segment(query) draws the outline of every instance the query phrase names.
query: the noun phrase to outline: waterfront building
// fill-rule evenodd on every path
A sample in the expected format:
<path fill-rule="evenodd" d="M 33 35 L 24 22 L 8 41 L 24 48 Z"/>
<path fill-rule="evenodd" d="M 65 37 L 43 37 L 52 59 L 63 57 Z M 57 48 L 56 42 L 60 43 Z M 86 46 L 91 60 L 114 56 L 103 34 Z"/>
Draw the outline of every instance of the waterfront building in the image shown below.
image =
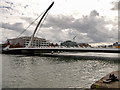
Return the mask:
<path fill-rule="evenodd" d="M 117 48 L 120 48 L 120 42 L 115 42 L 117 43 L 113 43 L 113 46 Z"/>
<path fill-rule="evenodd" d="M 8 39 L 7 42 L 8 43 L 13 46 L 17 46 L 15 45 L 22 47 L 26 47 L 28 44 L 31 38 L 32 37 L 20 37 L 18 38 Z M 48 46 L 49 46 L 49 41 L 45 39 L 36 37 L 34 37 L 33 41 L 31 46 L 34 47 Z"/>
<path fill-rule="evenodd" d="M 106 45 L 99 45 L 98 48 L 106 48 L 108 46 Z"/>
<path fill-rule="evenodd" d="M 90 47 L 92 46 L 87 43 L 79 43 L 68 40 L 66 41 L 62 43 L 61 42 L 61 46 L 74 47 Z"/>
<path fill-rule="evenodd" d="M 61 42 L 61 46 L 72 47 L 77 46 L 79 45 L 75 42 L 68 40 L 66 41 L 62 43 Z"/>
<path fill-rule="evenodd" d="M 83 47 L 90 47 L 92 46 L 87 43 L 78 43 L 78 46 Z"/>
<path fill-rule="evenodd" d="M 59 46 L 58 43 L 50 43 L 49 46 L 52 47 L 58 47 Z"/>

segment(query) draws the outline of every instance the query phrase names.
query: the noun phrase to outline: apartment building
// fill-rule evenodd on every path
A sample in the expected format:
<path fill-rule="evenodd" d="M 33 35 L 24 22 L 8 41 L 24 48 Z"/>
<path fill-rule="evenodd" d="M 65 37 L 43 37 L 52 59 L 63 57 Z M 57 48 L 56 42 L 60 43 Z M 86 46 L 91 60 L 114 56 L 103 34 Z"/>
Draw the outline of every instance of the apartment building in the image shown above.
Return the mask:
<path fill-rule="evenodd" d="M 8 42 L 12 45 L 15 46 L 17 44 L 22 45 L 20 46 L 26 47 L 28 44 L 31 38 L 32 37 L 18 37 L 20 38 L 8 39 L 7 42 Z M 33 40 L 32 45 L 30 46 L 35 47 L 48 46 L 50 45 L 48 44 L 50 44 L 48 40 L 42 38 L 34 37 Z"/>

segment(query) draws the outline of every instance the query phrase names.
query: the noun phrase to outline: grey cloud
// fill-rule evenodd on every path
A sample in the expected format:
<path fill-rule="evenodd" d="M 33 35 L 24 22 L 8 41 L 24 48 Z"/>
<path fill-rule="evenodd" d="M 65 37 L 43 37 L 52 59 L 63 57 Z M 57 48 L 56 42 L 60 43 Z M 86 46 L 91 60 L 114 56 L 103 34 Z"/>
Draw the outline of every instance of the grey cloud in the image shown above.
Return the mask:
<path fill-rule="evenodd" d="M 5 3 L 12 5 L 14 4 L 11 2 L 5 1 Z"/>
<path fill-rule="evenodd" d="M 95 10 L 94 10 L 89 14 L 92 16 L 99 16 L 99 13 Z"/>
<path fill-rule="evenodd" d="M 110 9 L 113 10 L 120 10 L 120 0 L 119 2 L 115 1 L 117 2 L 112 2 L 113 6 L 114 4 L 113 8 Z"/>
<path fill-rule="evenodd" d="M 6 6 L 2 5 L 1 4 L 0 8 L 11 10 L 13 10 L 12 5 L 13 7 L 13 3 L 8 1 L 1 1 L 7 4 Z"/>
<path fill-rule="evenodd" d="M 25 5 L 24 8 L 27 8 L 28 6 L 29 5 Z"/>
<path fill-rule="evenodd" d="M 76 31 L 77 33 L 76 32 L 77 36 L 78 38 L 79 36 L 79 39 L 83 39 L 84 36 L 84 40 L 85 42 L 112 42 L 109 37 L 111 37 L 115 42 L 117 34 L 117 33 L 114 35 L 113 36 L 114 32 L 117 32 L 117 29 L 113 31 L 112 30 L 110 31 L 105 27 L 106 25 L 111 23 L 111 24 L 114 22 L 110 21 L 105 21 L 104 17 L 100 17 L 98 12 L 95 10 L 94 10 L 89 14 L 91 15 L 85 16 L 81 17 L 83 18 L 76 19 L 71 16 L 62 16 L 64 15 L 58 16 L 48 16 L 47 20 L 46 21 L 43 26 L 44 27 L 51 27 L 56 30 L 58 30 L 59 28 L 60 31 L 66 29 L 73 30 L 73 32 L 72 33 L 68 31 L 68 35 L 69 37 L 73 35 L 74 37 Z M 82 33 L 87 33 L 87 35 L 85 36 L 80 34 Z M 60 33 L 56 33 L 57 35 Z M 79 40 L 77 40 L 79 41 L 81 41 Z M 82 42 L 83 40 L 81 40 Z"/>
<path fill-rule="evenodd" d="M 34 19 L 30 17 L 21 17 L 21 19 L 27 22 L 27 24 L 28 22 L 30 26 L 36 26 L 38 22 L 39 18 Z"/>
<path fill-rule="evenodd" d="M 2 23 L 2 28 L 13 30 L 17 31 L 18 32 L 19 32 L 24 29 L 22 23 L 8 24 L 10 23 Z"/>
<path fill-rule="evenodd" d="M 29 23 L 33 22 L 33 19 L 29 17 L 21 17 L 22 20 L 24 20 Z"/>
<path fill-rule="evenodd" d="M 118 32 L 116 28 L 112 28 L 112 29 L 110 32 L 105 26 L 109 24 L 111 24 L 115 26 L 117 23 L 110 21 L 105 21 L 105 19 L 104 17 L 100 17 L 98 12 L 96 10 L 92 10 L 89 15 L 85 16 L 80 17 L 82 18 L 76 19 L 75 18 L 71 16 L 57 15 L 59 16 L 49 15 L 48 16 L 42 26 L 40 30 L 41 30 L 38 34 L 39 37 L 46 38 L 46 39 L 58 42 L 58 41 L 71 40 L 75 36 L 77 36 L 76 39 L 77 42 L 88 42 L 88 43 L 92 42 L 96 43 L 101 42 L 116 42 L 117 38 Z M 3 23 L 2 26 L 2 28 L 4 28 L 8 29 L 13 30 L 20 33 L 24 30 L 23 24 L 21 23 L 17 23 L 13 24 Z M 32 18 L 28 18 L 24 17 L 26 18 L 20 18 L 22 19 L 29 23 L 30 23 L 34 20 Z M 29 32 L 24 35 L 31 35 L 31 32 L 26 31 Z"/>
<path fill-rule="evenodd" d="M 59 16 L 48 16 L 48 19 L 44 22 L 46 22 L 45 24 L 43 25 L 46 27 L 51 27 L 55 28 L 60 27 L 58 28 L 64 29 L 71 28 L 70 23 L 72 26 L 72 22 L 74 22 L 74 18 L 71 16 L 65 16 L 61 15 Z M 46 21 L 49 21 L 47 22 Z"/>
<path fill-rule="evenodd" d="M 0 6 L 0 8 L 5 8 L 9 10 L 11 10 L 9 9 L 13 10 L 11 7 L 7 6 Z"/>
<path fill-rule="evenodd" d="M 1 23 L 1 28 L 2 28 L 10 30 L 15 31 L 20 33 L 25 30 L 22 23 L 8 24 L 10 23 Z M 27 35 L 31 34 L 29 33 L 31 32 L 27 31 Z"/>

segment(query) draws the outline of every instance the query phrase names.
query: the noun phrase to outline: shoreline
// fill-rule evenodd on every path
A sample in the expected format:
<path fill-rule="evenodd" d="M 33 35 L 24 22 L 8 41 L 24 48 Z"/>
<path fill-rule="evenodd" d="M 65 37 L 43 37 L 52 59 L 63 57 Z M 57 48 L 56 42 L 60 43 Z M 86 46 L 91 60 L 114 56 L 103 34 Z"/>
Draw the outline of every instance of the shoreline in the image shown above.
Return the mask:
<path fill-rule="evenodd" d="M 120 88 L 120 75 L 119 77 L 120 73 L 120 69 L 119 71 L 114 71 L 101 78 L 101 79 L 97 81 L 91 85 L 91 89 L 104 88 L 116 88 L 114 89 Z M 112 82 L 108 83 L 103 83 L 103 79 L 104 80 L 108 79 L 110 74 L 114 74 L 116 77 L 117 75 L 117 77 L 119 81 Z"/>

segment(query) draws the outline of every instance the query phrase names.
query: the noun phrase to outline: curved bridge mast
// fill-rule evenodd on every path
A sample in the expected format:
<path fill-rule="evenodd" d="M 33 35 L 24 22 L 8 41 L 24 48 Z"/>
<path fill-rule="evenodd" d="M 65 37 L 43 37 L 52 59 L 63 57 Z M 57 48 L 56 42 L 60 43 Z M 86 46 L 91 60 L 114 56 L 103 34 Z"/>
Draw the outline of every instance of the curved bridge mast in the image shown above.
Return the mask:
<path fill-rule="evenodd" d="M 41 18 L 36 27 L 32 36 L 31 35 L 31 39 L 27 47 L 29 47 L 27 48 L 31 47 L 33 39 L 37 30 L 43 19 L 47 13 L 51 8 L 53 6 L 54 2 L 52 2 L 52 3 L 47 9 Z"/>

